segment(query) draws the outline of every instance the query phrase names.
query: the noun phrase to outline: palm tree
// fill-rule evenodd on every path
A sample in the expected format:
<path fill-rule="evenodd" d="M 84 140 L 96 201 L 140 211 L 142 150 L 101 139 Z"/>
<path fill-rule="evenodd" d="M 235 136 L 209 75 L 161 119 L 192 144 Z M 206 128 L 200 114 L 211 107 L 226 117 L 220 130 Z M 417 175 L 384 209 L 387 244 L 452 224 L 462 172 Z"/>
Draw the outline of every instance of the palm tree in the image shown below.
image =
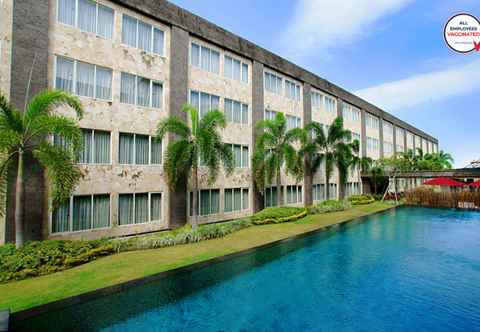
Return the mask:
<path fill-rule="evenodd" d="M 83 115 L 83 110 L 79 99 L 63 91 L 44 91 L 35 96 L 26 106 L 24 112 L 20 111 L 7 101 L 6 97 L 0 94 L 0 155 L 4 156 L 0 164 L 0 180 L 5 183 L 8 172 L 13 171 L 16 175 L 15 200 L 15 239 L 17 248 L 23 246 L 24 240 L 24 179 L 25 157 L 30 156 L 37 160 L 46 171 L 51 187 L 51 196 L 53 208 L 68 199 L 80 178 L 81 174 L 75 162 L 82 143 L 82 134 L 77 122 L 62 115 L 54 114 L 55 109 L 62 106 L 69 106 L 74 110 L 79 120 Z M 47 138 L 53 136 L 64 144 L 60 146 Z"/>
<path fill-rule="evenodd" d="M 285 116 L 281 113 L 276 113 L 275 119 L 260 121 L 257 125 L 257 130 L 261 132 L 257 141 L 254 154 L 252 159 L 253 163 L 253 173 L 256 180 L 257 187 L 261 192 L 265 187 L 265 183 L 271 184 L 276 178 L 277 196 L 277 205 L 281 206 L 281 195 L 280 195 L 282 179 L 281 178 L 281 168 L 285 163 L 285 168 L 288 173 L 298 178 L 302 172 L 300 160 L 293 144 L 301 139 L 303 129 L 297 128 L 287 130 L 287 125 Z"/>
<path fill-rule="evenodd" d="M 350 160 L 350 166 L 352 170 L 357 170 L 357 175 L 360 182 L 361 184 L 361 173 L 364 172 L 369 172 L 371 169 L 373 163 L 373 159 L 369 157 L 364 157 L 360 156 L 359 149 L 360 151 L 360 143 L 358 140 L 354 140 L 351 145 L 352 151 L 353 152 L 352 156 Z"/>
<path fill-rule="evenodd" d="M 182 111 L 188 114 L 191 124 L 191 128 L 182 120 L 176 117 L 170 117 L 160 122 L 157 128 L 157 139 L 161 141 L 167 133 L 171 133 L 177 136 L 177 139 L 169 144 L 166 155 L 164 168 L 169 186 L 174 189 L 178 187 L 180 182 L 186 180 L 192 173 L 193 187 L 193 199 L 192 204 L 193 210 L 192 223 L 192 227 L 197 227 L 198 204 L 198 171 L 200 159 L 208 170 L 210 183 L 215 181 L 220 170 L 220 163 L 222 162 L 228 175 L 232 172 L 234 167 L 232 151 L 230 145 L 223 143 L 218 130 L 226 127 L 226 120 L 224 114 L 217 110 L 213 110 L 207 113 L 200 119 L 198 110 L 193 105 L 184 105 Z"/>
<path fill-rule="evenodd" d="M 441 149 L 439 153 L 437 153 L 439 161 L 443 168 L 444 169 L 451 169 L 453 166 L 454 160 L 450 153 L 445 152 L 442 150 Z"/>

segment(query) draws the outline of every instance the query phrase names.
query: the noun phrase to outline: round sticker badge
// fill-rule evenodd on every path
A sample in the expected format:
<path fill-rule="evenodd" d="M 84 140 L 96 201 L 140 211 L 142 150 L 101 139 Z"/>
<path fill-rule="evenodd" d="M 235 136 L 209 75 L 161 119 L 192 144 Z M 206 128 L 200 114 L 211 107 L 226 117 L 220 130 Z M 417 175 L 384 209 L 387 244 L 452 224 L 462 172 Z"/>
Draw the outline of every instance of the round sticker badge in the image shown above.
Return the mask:
<path fill-rule="evenodd" d="M 444 30 L 444 37 L 447 44 L 454 51 L 465 54 L 474 51 L 480 51 L 480 21 L 473 15 L 465 13 L 460 13 L 450 18 L 446 24 Z"/>

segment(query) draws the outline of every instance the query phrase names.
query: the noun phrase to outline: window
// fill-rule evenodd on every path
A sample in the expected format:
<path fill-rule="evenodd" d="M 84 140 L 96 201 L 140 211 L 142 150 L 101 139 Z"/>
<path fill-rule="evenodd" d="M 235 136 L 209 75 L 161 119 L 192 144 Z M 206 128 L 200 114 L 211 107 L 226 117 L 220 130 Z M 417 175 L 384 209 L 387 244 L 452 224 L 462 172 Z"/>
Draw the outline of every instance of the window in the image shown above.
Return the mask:
<path fill-rule="evenodd" d="M 207 47 L 199 45 L 195 43 L 191 43 L 190 61 L 191 65 L 205 70 L 216 74 L 220 74 L 220 53 Z"/>
<path fill-rule="evenodd" d="M 294 116 L 287 115 L 286 117 L 287 125 L 287 130 L 293 129 L 296 128 L 301 128 L 301 118 Z"/>
<path fill-rule="evenodd" d="M 366 114 L 366 119 L 365 117 L 366 123 L 366 127 L 369 128 L 375 129 L 379 130 L 379 118 L 370 114 Z"/>
<path fill-rule="evenodd" d="M 232 79 L 246 83 L 248 83 L 248 65 L 240 61 L 229 56 L 225 55 L 224 60 L 225 60 L 224 69 L 224 76 L 227 78 Z"/>
<path fill-rule="evenodd" d="M 237 101 L 225 98 L 225 112 L 226 120 L 229 122 L 237 123 L 248 124 L 248 105 L 246 104 L 241 103 Z"/>
<path fill-rule="evenodd" d="M 96 130 L 86 129 L 82 129 L 83 141 L 83 147 L 78 159 L 78 162 L 84 164 L 110 164 L 111 160 L 110 155 L 111 155 L 110 150 L 111 142 L 110 138 L 111 136 L 110 132 Z"/>
<path fill-rule="evenodd" d="M 163 84 L 159 82 L 138 76 L 121 72 L 121 83 L 120 102 L 123 103 L 141 106 L 161 109 L 163 106 Z"/>
<path fill-rule="evenodd" d="M 232 144 L 232 150 L 234 162 L 235 167 L 240 168 L 248 168 L 249 166 L 249 148 L 248 146 L 238 145 Z"/>
<path fill-rule="evenodd" d="M 110 69 L 87 63 L 69 59 L 60 56 L 56 56 L 56 63 L 55 88 L 82 96 L 108 100 L 112 100 L 112 70 Z"/>
<path fill-rule="evenodd" d="M 102 5 L 90 0 L 58 0 L 57 20 L 62 23 L 76 27 L 83 31 L 90 32 L 107 39 L 113 39 L 114 21 L 114 10 L 106 6 Z"/>
<path fill-rule="evenodd" d="M 162 193 L 134 193 L 130 194 L 119 194 L 118 219 L 118 224 L 123 225 L 138 224 L 150 222 L 159 221 L 162 219 Z"/>
<path fill-rule="evenodd" d="M 372 151 L 378 151 L 379 149 L 379 140 L 374 138 L 369 137 L 368 136 L 366 140 L 367 142 L 367 150 Z"/>
<path fill-rule="evenodd" d="M 399 144 L 397 144 L 396 146 L 396 150 L 397 154 L 399 152 L 404 152 L 404 146 Z"/>
<path fill-rule="evenodd" d="M 391 123 L 387 122 L 383 122 L 383 134 L 389 136 L 393 136 L 393 125 Z"/>
<path fill-rule="evenodd" d="M 210 111 L 215 109 L 219 109 L 220 98 L 221 97 L 202 92 L 194 91 L 190 91 L 190 104 L 194 106 L 199 111 L 201 118 Z"/>
<path fill-rule="evenodd" d="M 336 102 L 335 98 L 314 90 L 311 91 L 312 107 L 323 110 L 329 112 L 336 113 Z"/>
<path fill-rule="evenodd" d="M 123 14 L 122 23 L 122 43 L 126 45 L 141 49 L 147 52 L 160 55 L 164 55 L 164 31 L 133 17 Z"/>
<path fill-rule="evenodd" d="M 265 89 L 270 92 L 280 95 L 282 94 L 282 78 L 274 74 L 267 72 L 264 73 L 265 85 Z"/>
<path fill-rule="evenodd" d="M 162 142 L 157 142 L 156 138 L 152 136 L 128 133 L 120 133 L 119 138 L 119 164 L 142 165 L 160 165 L 162 162 Z"/>
<path fill-rule="evenodd" d="M 209 189 L 207 190 L 200 190 L 198 193 L 199 211 L 199 215 L 205 216 L 206 215 L 215 214 L 219 213 L 220 195 L 220 189 Z M 190 212 L 190 216 L 194 215 L 193 214 L 193 192 L 190 192 L 189 199 Z"/>
<path fill-rule="evenodd" d="M 330 183 L 329 186 L 329 195 L 328 199 L 336 199 L 337 197 L 337 184 L 333 183 Z"/>
<path fill-rule="evenodd" d="M 384 153 L 386 156 L 390 156 L 393 155 L 393 144 L 389 142 L 385 142 L 384 140 L 383 147 Z"/>
<path fill-rule="evenodd" d="M 348 104 L 344 103 L 342 109 L 342 115 L 345 120 L 353 122 L 359 122 L 361 117 L 361 115 L 360 110 Z"/>
<path fill-rule="evenodd" d="M 69 201 L 59 206 L 52 214 L 52 218 L 51 233 L 59 233 L 77 231 L 83 231 L 92 229 L 105 228 L 110 226 L 110 194 L 101 194 L 99 195 L 89 195 L 75 196 L 71 197 Z"/>
<path fill-rule="evenodd" d="M 265 207 L 270 207 L 277 206 L 277 202 L 278 196 L 277 188 L 276 186 L 274 187 L 265 188 L 264 195 Z M 283 190 L 283 186 L 281 186 L 280 191 L 281 198 L 283 196 L 281 193 Z"/>
<path fill-rule="evenodd" d="M 327 112 L 336 113 L 337 111 L 336 100 L 332 97 L 325 95 L 324 98 L 325 106 L 324 104 L 325 109 Z"/>
<path fill-rule="evenodd" d="M 312 107 L 315 108 L 323 108 L 323 95 L 320 93 L 316 91 L 312 90 L 311 93 L 311 99 Z"/>
<path fill-rule="evenodd" d="M 346 197 L 353 196 L 351 195 L 356 195 L 360 194 L 360 184 L 357 182 L 347 182 L 345 185 L 345 193 Z"/>
<path fill-rule="evenodd" d="M 287 200 L 287 204 L 291 204 L 298 203 L 302 202 L 302 186 L 292 185 L 290 185 L 286 187 L 287 192 L 286 195 Z"/>
<path fill-rule="evenodd" d="M 414 139 L 413 135 L 409 132 L 406 132 L 406 135 L 407 145 L 409 148 L 413 148 L 414 144 Z"/>
<path fill-rule="evenodd" d="M 288 80 L 285 80 L 285 90 L 286 94 L 285 94 L 287 98 L 299 101 L 300 99 L 300 85 L 297 84 Z"/>
<path fill-rule="evenodd" d="M 323 184 L 314 184 L 312 187 L 312 193 L 313 201 L 321 201 L 325 200 L 325 185 Z"/>
<path fill-rule="evenodd" d="M 278 112 L 266 109 L 264 115 L 264 119 L 267 120 L 274 120 L 276 116 L 277 113 L 280 113 Z"/>
<path fill-rule="evenodd" d="M 224 189 L 224 212 L 231 212 L 236 211 L 245 210 L 249 208 L 249 188 L 236 188 L 232 189 Z"/>

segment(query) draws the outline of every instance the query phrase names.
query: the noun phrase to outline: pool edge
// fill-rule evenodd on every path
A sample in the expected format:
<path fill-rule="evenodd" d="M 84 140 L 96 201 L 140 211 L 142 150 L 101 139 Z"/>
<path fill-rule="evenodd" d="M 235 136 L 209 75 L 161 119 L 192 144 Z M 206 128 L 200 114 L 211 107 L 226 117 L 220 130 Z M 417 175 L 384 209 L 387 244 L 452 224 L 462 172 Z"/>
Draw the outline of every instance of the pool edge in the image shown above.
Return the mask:
<path fill-rule="evenodd" d="M 121 292 L 129 288 L 146 284 L 174 275 L 193 271 L 214 264 L 246 255 L 254 251 L 269 248 L 283 243 L 292 241 L 334 228 L 338 228 L 345 224 L 355 222 L 360 222 L 364 219 L 396 209 L 406 207 L 401 205 L 399 206 L 392 206 L 385 209 L 329 225 L 298 234 L 282 239 L 260 245 L 229 254 L 194 263 L 173 269 L 157 273 L 147 276 L 123 282 L 115 285 L 109 286 L 66 298 L 54 301 L 20 311 L 10 313 L 10 325 L 15 321 L 19 321 L 45 313 L 52 310 L 57 310 L 74 305 L 79 304 L 105 296 Z"/>

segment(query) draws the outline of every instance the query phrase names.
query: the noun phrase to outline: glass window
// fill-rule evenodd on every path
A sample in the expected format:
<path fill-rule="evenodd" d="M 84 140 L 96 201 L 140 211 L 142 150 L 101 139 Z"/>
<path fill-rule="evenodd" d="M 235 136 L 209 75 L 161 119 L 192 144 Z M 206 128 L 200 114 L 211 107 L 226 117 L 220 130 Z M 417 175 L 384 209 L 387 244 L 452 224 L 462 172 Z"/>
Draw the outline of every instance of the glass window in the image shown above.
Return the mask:
<path fill-rule="evenodd" d="M 138 48 L 148 52 L 151 52 L 152 42 L 152 26 L 141 21 L 138 21 Z"/>
<path fill-rule="evenodd" d="M 134 134 L 120 133 L 119 138 L 119 163 L 122 164 L 133 164 L 134 158 Z"/>
<path fill-rule="evenodd" d="M 157 141 L 153 136 L 151 139 L 151 164 L 162 164 L 162 143 L 161 141 Z"/>
<path fill-rule="evenodd" d="M 150 205 L 151 203 L 150 210 L 150 220 L 153 221 L 158 221 L 162 219 L 162 194 L 160 193 L 152 193 L 150 197 Z"/>
<path fill-rule="evenodd" d="M 73 220 L 72 227 L 73 231 L 87 230 L 91 228 L 92 201 L 91 196 L 74 196 L 73 201 Z"/>
<path fill-rule="evenodd" d="M 248 83 L 248 65 L 246 64 L 242 64 L 242 80 L 243 82 Z"/>
<path fill-rule="evenodd" d="M 111 89 L 112 85 L 112 70 L 107 68 L 96 66 L 96 97 L 101 99 L 110 100 L 112 99 L 112 93 Z"/>
<path fill-rule="evenodd" d="M 200 67 L 200 47 L 198 44 L 192 43 L 191 46 L 191 65 L 198 67 Z"/>
<path fill-rule="evenodd" d="M 131 104 L 135 104 L 136 78 L 135 76 L 130 74 L 125 73 L 121 73 L 121 86 L 120 101 L 123 103 Z"/>
<path fill-rule="evenodd" d="M 56 57 L 56 78 L 55 85 L 57 89 L 63 90 L 69 92 L 73 93 L 73 85 L 74 65 L 74 61 L 66 58 L 60 57 Z"/>
<path fill-rule="evenodd" d="M 153 49 L 153 53 L 159 54 L 160 55 L 164 55 L 164 33 L 162 30 L 155 28 L 154 29 L 154 34 Z"/>
<path fill-rule="evenodd" d="M 78 0 L 78 28 L 85 31 L 90 32 L 96 32 L 96 3 L 92 1 L 88 0 Z"/>
<path fill-rule="evenodd" d="M 122 28 L 122 43 L 133 47 L 136 47 L 137 43 L 137 20 L 134 18 L 127 15 L 123 15 Z"/>
<path fill-rule="evenodd" d="M 94 95 L 95 68 L 95 66 L 87 63 L 79 62 L 77 64 L 77 75 L 76 90 L 76 94 L 80 96 L 93 97 Z"/>
<path fill-rule="evenodd" d="M 74 26 L 75 24 L 75 14 L 76 0 L 59 0 L 58 3 L 58 21 L 62 23 Z"/>
<path fill-rule="evenodd" d="M 52 233 L 57 233 L 66 232 L 70 231 L 69 218 L 70 220 L 70 204 L 71 203 L 68 202 L 61 204 L 58 208 L 53 211 L 52 218 Z"/>
<path fill-rule="evenodd" d="M 98 4 L 98 14 L 97 31 L 98 35 L 108 39 L 112 39 L 113 37 L 114 14 L 114 12 L 111 8 Z"/>

